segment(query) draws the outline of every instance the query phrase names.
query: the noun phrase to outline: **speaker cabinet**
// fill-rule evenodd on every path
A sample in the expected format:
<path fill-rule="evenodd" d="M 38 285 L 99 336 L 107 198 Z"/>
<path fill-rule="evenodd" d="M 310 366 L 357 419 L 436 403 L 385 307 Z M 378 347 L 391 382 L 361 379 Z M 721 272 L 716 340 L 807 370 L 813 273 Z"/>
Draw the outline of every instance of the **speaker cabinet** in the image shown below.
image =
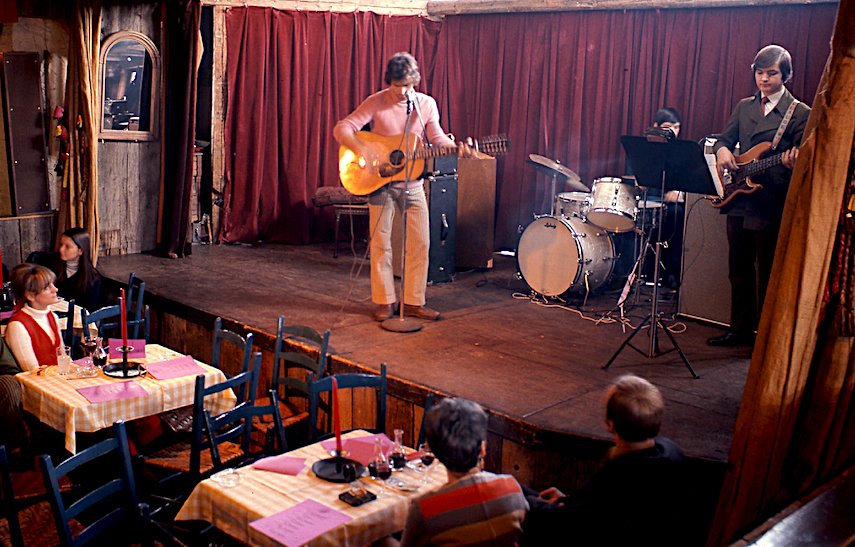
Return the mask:
<path fill-rule="evenodd" d="M 726 231 L 726 215 L 720 214 L 718 209 L 713 208 L 702 195 L 689 193 L 686 199 L 687 211 L 683 245 L 683 275 L 680 289 L 678 313 L 686 317 L 728 326 L 730 321 L 731 303 L 731 289 L 728 274 L 728 245 Z"/>
<path fill-rule="evenodd" d="M 430 253 L 428 275 L 428 283 L 435 283 L 451 282 L 456 269 L 457 215 L 458 211 L 458 175 L 445 176 L 432 177 L 428 178 L 429 197 L 430 235 Z"/>

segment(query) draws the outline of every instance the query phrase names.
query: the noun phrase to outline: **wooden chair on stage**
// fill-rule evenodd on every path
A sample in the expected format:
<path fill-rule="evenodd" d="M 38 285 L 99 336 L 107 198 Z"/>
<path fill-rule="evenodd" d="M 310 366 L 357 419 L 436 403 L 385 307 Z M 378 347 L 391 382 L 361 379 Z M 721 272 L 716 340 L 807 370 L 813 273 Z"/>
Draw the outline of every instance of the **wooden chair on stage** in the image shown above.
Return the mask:
<path fill-rule="evenodd" d="M 332 378 L 336 379 L 338 387 L 340 405 L 343 390 L 350 390 L 351 400 L 359 396 L 357 388 L 374 388 L 374 400 L 373 405 L 376 410 L 376 421 L 373 427 L 359 427 L 375 433 L 385 432 L 387 383 L 385 362 L 381 366 L 380 375 L 355 373 L 331 375 L 316 381 L 313 373 L 308 372 L 309 398 L 309 416 L 310 442 L 314 442 L 334 436 L 334 430 L 322 435 L 318 433 L 318 413 L 321 393 L 332 392 Z M 369 396 L 359 401 L 367 406 L 371 404 Z"/>
<path fill-rule="evenodd" d="M 308 426 L 302 434 L 296 432 L 297 426 L 307 424 L 309 415 L 308 410 L 309 387 L 307 373 L 311 372 L 317 378 L 322 378 L 325 372 L 327 359 L 330 352 L 329 343 L 330 333 L 328 329 L 322 337 L 315 329 L 304 326 L 285 326 L 285 316 L 279 316 L 271 381 L 269 392 L 274 398 L 267 397 L 259 399 L 256 404 L 261 405 L 269 405 L 273 399 L 277 401 L 284 427 L 291 432 L 292 447 L 302 446 L 308 442 Z M 318 358 L 313 358 L 305 354 L 287 349 L 286 340 L 295 340 L 317 348 Z M 273 423 L 258 418 L 254 428 L 269 436 Z M 298 402 L 293 401 L 294 396 L 298 398 Z"/>
<path fill-rule="evenodd" d="M 81 546 L 111 531 L 107 545 L 132 538 L 141 541 L 142 545 L 153 546 L 148 504 L 138 502 L 127 435 L 123 421 L 113 425 L 114 437 L 92 446 L 73 456 L 55 467 L 49 454 L 40 456 L 39 461 L 62 545 L 73 547 Z M 87 464 L 92 468 L 98 466 L 97 476 L 99 480 L 108 475 L 108 480 L 69 505 L 63 497 L 60 486 L 60 479 Z M 84 530 L 75 536 L 69 523 L 75 520 L 79 514 L 85 516 L 86 522 L 91 522 Z M 111 472 L 118 471 L 118 476 Z"/>
<path fill-rule="evenodd" d="M 355 216 L 368 216 L 368 197 L 355 195 L 349 192 L 343 187 L 321 187 L 317 189 L 312 197 L 313 204 L 318 207 L 333 205 L 335 217 L 334 254 L 334 258 L 338 258 L 338 248 L 340 221 L 341 216 L 345 215 L 352 219 Z"/>

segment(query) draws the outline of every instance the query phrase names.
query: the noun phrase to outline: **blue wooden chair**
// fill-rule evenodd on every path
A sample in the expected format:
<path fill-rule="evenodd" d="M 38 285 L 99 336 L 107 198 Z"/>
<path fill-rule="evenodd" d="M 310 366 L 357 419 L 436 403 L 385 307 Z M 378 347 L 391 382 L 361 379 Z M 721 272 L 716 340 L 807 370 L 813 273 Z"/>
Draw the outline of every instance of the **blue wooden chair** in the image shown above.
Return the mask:
<path fill-rule="evenodd" d="M 89 332 L 89 324 L 96 324 L 99 335 L 106 341 L 110 336 L 117 338 L 121 336 L 119 327 L 120 319 L 110 322 L 109 320 L 115 318 L 120 318 L 121 312 L 119 305 L 114 305 L 101 308 L 93 312 L 88 312 L 85 308 L 81 308 L 81 317 L 84 333 Z"/>
<path fill-rule="evenodd" d="M 73 299 L 68 301 L 68 310 L 65 312 L 58 311 L 54 313 L 60 318 L 66 318 L 66 329 L 63 330 L 61 334 L 65 345 L 74 348 L 74 344 L 75 338 L 73 330 L 73 317 L 75 302 Z"/>
<path fill-rule="evenodd" d="M 14 495 L 12 484 L 10 471 L 5 446 L 0 445 L 0 509 L 2 509 L 0 516 L 7 519 L 12 547 L 23 547 L 24 544 L 18 514 L 18 509 Z"/>
<path fill-rule="evenodd" d="M 161 501 L 174 502 L 178 499 L 189 494 L 193 487 L 204 477 L 211 474 L 215 470 L 211 449 L 211 443 L 205 432 L 204 401 L 206 397 L 220 393 L 229 389 L 245 391 L 251 394 L 247 400 L 238 402 L 235 408 L 254 406 L 254 396 L 257 386 L 261 354 L 256 353 L 246 371 L 222 382 L 205 388 L 204 375 L 196 376 L 194 400 L 192 412 L 191 434 L 189 440 L 183 440 L 142 458 L 144 466 L 155 472 L 159 477 L 155 489 L 164 490 L 175 484 L 179 485 L 172 489 L 173 495 L 177 490 L 178 496 L 160 498 Z M 241 446 L 230 443 L 223 443 L 219 448 L 221 465 L 239 461 L 244 457 Z"/>
<path fill-rule="evenodd" d="M 92 446 L 73 456 L 55 467 L 49 454 L 38 457 L 62 545 L 72 547 L 84 545 L 109 530 L 116 531 L 121 530 L 115 537 L 139 539 L 144 545 L 153 546 L 148 505 L 138 503 L 127 436 L 124 423 L 118 421 L 113 427 L 114 437 Z M 105 483 L 69 505 L 64 501 L 59 484 L 60 479 L 82 466 L 109 454 L 113 454 L 109 467 L 103 464 L 108 460 L 98 460 L 100 467 L 99 479 L 104 474 L 113 475 L 109 470 L 118 471 L 118 477 L 109 476 Z M 72 536 L 69 522 L 86 510 L 87 523 L 97 513 L 101 515 L 76 536 Z M 119 466 L 112 465 L 117 461 Z"/>
<path fill-rule="evenodd" d="M 426 436 L 425 423 L 425 419 L 429 410 L 433 406 L 434 400 L 434 393 L 430 393 L 427 397 L 424 406 L 424 410 L 422 418 L 421 424 L 417 441 L 414 447 L 418 449 L 425 441 Z"/>
<path fill-rule="evenodd" d="M 386 366 L 384 362 L 381 366 L 380 375 L 354 373 L 340 374 L 325 377 L 315 382 L 313 373 L 308 372 L 309 396 L 309 409 L 310 441 L 313 442 L 331 437 L 334 433 L 333 431 L 319 437 L 318 430 L 318 414 L 320 394 L 332 391 L 332 377 L 336 378 L 339 392 L 348 389 L 352 390 L 358 388 L 375 388 L 376 406 L 376 425 L 371 428 L 362 428 L 377 433 L 385 432 L 387 383 L 386 372 Z"/>
<path fill-rule="evenodd" d="M 126 296 L 126 303 L 127 319 L 129 336 L 134 339 L 138 339 L 140 327 L 143 326 L 144 339 L 148 342 L 149 338 L 150 318 L 149 316 L 150 312 L 148 306 L 144 305 L 145 288 L 146 286 L 145 282 L 135 276 L 135 272 L 131 272 L 129 276 L 128 289 Z M 131 327 L 133 330 L 131 335 Z"/>

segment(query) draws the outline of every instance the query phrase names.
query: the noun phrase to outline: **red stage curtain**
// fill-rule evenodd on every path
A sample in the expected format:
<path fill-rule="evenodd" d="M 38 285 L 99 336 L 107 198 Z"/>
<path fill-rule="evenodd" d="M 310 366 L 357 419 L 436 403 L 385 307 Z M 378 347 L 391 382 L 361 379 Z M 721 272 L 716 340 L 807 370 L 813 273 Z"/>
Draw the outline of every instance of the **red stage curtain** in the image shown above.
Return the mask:
<path fill-rule="evenodd" d="M 546 178 L 524 163 L 533 152 L 560 161 L 590 185 L 596 177 L 624 175 L 624 154 L 618 138 L 624 134 L 640 135 L 651 123 L 655 111 L 664 106 L 676 107 L 682 118 L 681 138 L 696 140 L 720 131 L 738 100 L 757 91 L 750 65 L 757 50 L 773 42 L 786 47 L 794 56 L 794 79 L 787 87 L 800 99 L 811 103 L 828 55 L 836 5 L 778 6 L 741 8 L 608 11 L 457 16 L 445 18 L 435 80 L 442 84 L 434 92 L 445 120 L 457 135 L 481 135 L 507 131 L 511 138 L 511 152 L 499 164 L 495 247 L 516 247 L 519 226 L 527 226 L 533 215 L 548 212 L 550 199 Z"/>
<path fill-rule="evenodd" d="M 227 157 L 224 217 L 220 236 L 223 241 L 269 241 L 308 243 L 316 215 L 309 198 L 317 187 L 338 185 L 336 145 L 331 127 L 371 93 L 382 88 L 384 61 L 396 51 L 409 49 L 419 60 L 423 78 L 421 88 L 439 101 L 443 127 L 462 137 L 505 132 L 511 137 L 511 152 L 498 163 L 496 247 L 515 248 L 519 227 L 547 209 L 546 180 L 523 162 L 532 152 L 561 161 L 590 184 L 597 177 L 622 175 L 624 162 L 619 136 L 643 132 L 660 106 L 674 106 L 684 116 L 682 137 L 694 140 L 721 130 L 737 101 L 755 90 L 750 64 L 757 49 L 774 42 L 788 48 L 794 55 L 794 78 L 789 87 L 798 98 L 811 102 L 828 54 L 836 4 L 715 9 L 644 10 L 450 16 L 439 23 L 416 17 L 392 17 L 366 13 L 287 12 L 266 8 L 232 8 L 227 16 L 228 98 L 225 136 Z"/>
<path fill-rule="evenodd" d="M 430 75 L 440 27 L 439 23 L 416 17 L 389 17 L 366 12 L 352 13 L 299 12 L 250 7 L 231 9 L 227 17 L 228 95 L 225 142 L 227 153 L 224 213 L 220 238 L 227 242 L 260 240 L 293 243 L 308 243 L 311 237 L 314 211 L 310 198 L 317 187 L 338 185 L 338 146 L 332 135 L 332 127 L 370 94 L 380 89 L 386 60 L 397 51 L 410 51 L 418 58 L 425 73 Z"/>

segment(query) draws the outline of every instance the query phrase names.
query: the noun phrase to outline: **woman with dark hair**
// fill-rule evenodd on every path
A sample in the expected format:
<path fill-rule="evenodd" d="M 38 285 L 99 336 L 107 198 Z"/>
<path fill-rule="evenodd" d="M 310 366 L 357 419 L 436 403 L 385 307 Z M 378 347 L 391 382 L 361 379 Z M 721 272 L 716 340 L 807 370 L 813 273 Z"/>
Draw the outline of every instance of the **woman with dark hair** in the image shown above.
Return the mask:
<path fill-rule="evenodd" d="M 58 318 L 48 307 L 57 301 L 57 289 L 54 284 L 55 274 L 47 267 L 30 263 L 24 263 L 15 267 L 11 274 L 11 282 L 18 304 L 18 310 L 10 319 L 5 331 L 5 341 L 23 371 L 35 370 L 42 365 L 56 365 L 56 350 L 62 341 Z"/>
<path fill-rule="evenodd" d="M 425 494 L 411 502 L 400 545 L 405 546 L 477 545 L 516 546 L 522 534 L 522 525 L 529 507 L 516 479 L 509 475 L 498 475 L 482 470 L 483 458 L 486 453 L 487 415 L 477 403 L 463 399 L 445 399 L 429 410 L 425 422 L 426 438 L 437 459 L 446 466 L 448 482 L 436 491 Z M 388 536 L 377 545 L 395 546 L 398 542 Z"/>
<path fill-rule="evenodd" d="M 74 300 L 76 304 L 90 311 L 98 310 L 100 299 L 101 277 L 91 262 L 91 252 L 90 237 L 87 231 L 81 228 L 72 228 L 63 233 L 60 240 L 59 259 L 56 269 L 58 295 L 67 300 Z"/>

